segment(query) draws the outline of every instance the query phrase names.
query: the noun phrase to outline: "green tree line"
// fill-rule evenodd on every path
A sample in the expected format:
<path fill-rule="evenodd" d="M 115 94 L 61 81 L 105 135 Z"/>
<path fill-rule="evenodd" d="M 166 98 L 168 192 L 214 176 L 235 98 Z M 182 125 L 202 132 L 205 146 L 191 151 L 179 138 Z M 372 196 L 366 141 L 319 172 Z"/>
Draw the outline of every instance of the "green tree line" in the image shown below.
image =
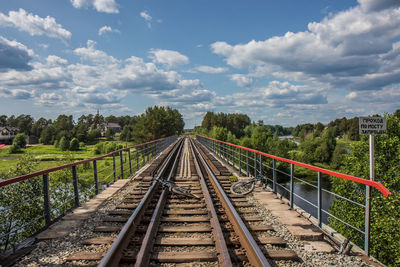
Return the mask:
<path fill-rule="evenodd" d="M 9 117 L 5 115 L 0 115 L 0 126 L 18 127 L 19 131 L 19 135 L 14 139 L 14 144 L 10 152 L 17 152 L 27 144 L 20 141 L 28 136 L 36 137 L 40 143 L 48 145 L 54 145 L 64 150 L 78 150 L 80 143 L 92 143 L 102 136 L 101 132 L 101 128 L 104 123 L 118 123 L 122 129 L 119 140 L 126 141 L 134 140 L 134 142 L 139 143 L 148 141 L 168 136 L 182 133 L 184 125 L 183 117 L 178 110 L 169 107 L 157 106 L 147 108 L 143 114 L 130 116 L 128 115 L 119 117 L 112 115 L 105 117 L 98 114 L 95 115 L 91 114 L 80 116 L 76 122 L 72 115 L 61 114 L 54 120 L 43 118 L 36 120 L 30 115 L 23 114 L 18 116 L 12 115 Z M 113 139 L 115 134 L 111 128 L 108 128 L 104 135 L 109 140 Z"/>

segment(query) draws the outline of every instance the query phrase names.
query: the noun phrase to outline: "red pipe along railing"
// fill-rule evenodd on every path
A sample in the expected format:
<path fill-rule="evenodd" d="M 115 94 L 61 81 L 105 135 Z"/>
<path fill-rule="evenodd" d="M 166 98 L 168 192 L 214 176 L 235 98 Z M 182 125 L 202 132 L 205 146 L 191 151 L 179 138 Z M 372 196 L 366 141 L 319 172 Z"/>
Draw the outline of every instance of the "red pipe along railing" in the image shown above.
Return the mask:
<path fill-rule="evenodd" d="M 295 165 L 323 173 L 336 177 L 341 178 L 359 183 L 373 187 L 377 189 L 387 198 L 391 193 L 385 186 L 378 182 L 349 175 L 329 170 L 311 165 L 284 158 L 272 155 L 252 149 L 237 145 L 222 141 L 207 137 L 198 135 L 203 138 L 204 138 L 224 144 L 245 150 L 251 152 L 267 157 Z"/>
<path fill-rule="evenodd" d="M 249 166 L 249 159 L 248 152 L 254 154 L 253 164 L 254 162 L 253 173 L 255 178 L 258 174 L 262 175 L 264 167 L 272 169 L 273 178 L 272 183 L 274 193 L 278 193 L 277 189 L 278 185 L 282 189 L 281 193 L 289 193 L 289 199 L 290 207 L 293 208 L 295 203 L 294 197 L 304 202 L 297 204 L 308 212 L 311 212 L 303 205 L 307 204 L 317 209 L 318 227 L 322 228 L 323 223 L 322 221 L 323 213 L 343 224 L 364 235 L 364 251 L 369 256 L 370 238 L 370 209 L 371 205 L 370 192 L 371 187 L 375 188 L 381 192 L 387 198 L 391 193 L 384 185 L 371 179 L 365 179 L 333 171 L 307 164 L 284 158 L 272 155 L 252 149 L 222 141 L 207 137 L 198 135 L 197 138 L 201 142 L 217 155 L 226 160 L 228 164 L 232 161 L 233 168 L 237 159 L 238 163 L 239 172 L 242 172 L 241 166 L 243 162 L 247 169 L 246 174 L 250 177 Z M 346 201 L 350 204 L 356 205 L 365 209 L 364 216 L 365 221 L 364 226 L 364 230 L 358 228 L 350 223 L 346 222 L 322 207 L 322 192 L 332 195 L 336 198 Z M 365 197 L 365 204 L 362 204 L 331 192 L 322 188 L 321 173 L 358 183 L 366 186 Z M 317 192 L 316 197 L 317 205 L 308 200 L 303 196 L 294 192 L 294 181 L 295 179 L 300 181 L 307 185 L 315 188 Z M 290 164 L 290 174 L 279 171 L 281 173 L 290 177 L 290 188 L 280 185 L 277 181 L 277 173 L 276 160 Z M 312 170 L 317 172 L 317 186 L 294 176 L 294 166 L 297 166 Z M 263 164 L 262 160 L 262 156 L 272 159 L 272 168 Z M 246 151 L 246 163 L 241 160 L 241 150 Z M 235 147 L 238 151 L 239 157 L 235 159 Z M 258 160 L 256 154 L 260 155 Z M 257 163 L 259 168 L 257 171 Z M 267 176 L 267 180 L 271 180 Z"/>

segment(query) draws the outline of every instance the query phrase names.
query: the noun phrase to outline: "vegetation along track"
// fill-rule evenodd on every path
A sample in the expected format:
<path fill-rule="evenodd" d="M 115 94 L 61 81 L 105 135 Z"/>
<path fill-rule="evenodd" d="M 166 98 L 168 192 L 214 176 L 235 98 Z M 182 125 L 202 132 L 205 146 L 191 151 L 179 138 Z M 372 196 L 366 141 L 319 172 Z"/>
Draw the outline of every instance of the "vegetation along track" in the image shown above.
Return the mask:
<path fill-rule="evenodd" d="M 285 248 L 285 242 L 282 238 L 275 236 L 273 227 L 265 224 L 264 219 L 258 213 L 257 208 L 248 202 L 244 196 L 230 194 L 230 172 L 203 147 L 198 142 L 186 137 L 180 139 L 163 157 L 159 157 L 146 172 L 141 175 L 140 182 L 133 192 L 126 197 L 124 203 L 118 206 L 116 210 L 109 212 L 109 216 L 103 219 L 103 225 L 94 229 L 94 231 L 103 232 L 101 236 L 83 241 L 89 245 L 101 245 L 113 243 L 107 252 L 79 252 L 68 258 L 71 264 L 94 264 L 98 263 L 102 266 L 147 266 L 151 265 L 170 266 L 194 264 L 198 266 L 265 266 L 274 265 L 273 260 L 295 261 L 299 260 L 295 252 Z M 175 187 L 189 190 L 194 196 L 176 193 Z"/>

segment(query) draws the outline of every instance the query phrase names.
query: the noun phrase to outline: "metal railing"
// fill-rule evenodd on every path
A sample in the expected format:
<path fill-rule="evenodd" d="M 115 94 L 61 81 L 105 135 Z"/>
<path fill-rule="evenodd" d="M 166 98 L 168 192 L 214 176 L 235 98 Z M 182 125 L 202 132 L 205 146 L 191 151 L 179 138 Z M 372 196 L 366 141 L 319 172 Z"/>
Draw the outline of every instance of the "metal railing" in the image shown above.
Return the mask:
<path fill-rule="evenodd" d="M 309 205 L 316 210 L 317 227 L 322 228 L 324 216 L 338 221 L 358 232 L 363 236 L 365 253 L 369 256 L 370 238 L 370 198 L 365 192 L 365 203 L 360 203 L 339 195 L 327 189 L 324 189 L 322 185 L 322 175 L 328 175 L 352 181 L 366 186 L 366 193 L 372 187 L 378 189 L 381 193 L 387 197 L 391 192 L 385 187 L 381 183 L 357 177 L 336 172 L 307 164 L 272 155 L 252 149 L 202 136 L 196 136 L 197 140 L 207 147 L 211 151 L 233 167 L 239 170 L 239 173 L 248 176 L 252 176 L 265 175 L 268 181 L 268 186 L 277 194 L 279 190 L 282 195 L 287 197 L 291 208 L 296 205 L 305 210 L 305 205 Z M 346 222 L 323 208 L 322 197 L 323 194 L 327 194 L 333 198 L 345 201 L 350 205 L 354 205 L 365 210 L 364 217 L 365 221 L 363 230 L 347 222 Z M 295 167 L 308 169 L 316 172 L 316 184 L 305 180 L 295 176 Z M 311 199 L 296 193 L 296 188 L 300 183 L 314 189 L 317 193 Z M 288 187 L 279 183 L 277 178 L 285 179 L 285 177 L 289 178 Z M 284 170 L 290 170 L 289 172 Z"/>
<path fill-rule="evenodd" d="M 63 216 L 72 209 L 81 205 L 117 180 L 127 178 L 136 172 L 158 154 L 176 140 L 178 136 L 173 136 L 117 150 L 101 156 L 56 167 L 0 181 L 0 254 L 11 248 L 15 248 L 23 240 L 41 231 Z"/>

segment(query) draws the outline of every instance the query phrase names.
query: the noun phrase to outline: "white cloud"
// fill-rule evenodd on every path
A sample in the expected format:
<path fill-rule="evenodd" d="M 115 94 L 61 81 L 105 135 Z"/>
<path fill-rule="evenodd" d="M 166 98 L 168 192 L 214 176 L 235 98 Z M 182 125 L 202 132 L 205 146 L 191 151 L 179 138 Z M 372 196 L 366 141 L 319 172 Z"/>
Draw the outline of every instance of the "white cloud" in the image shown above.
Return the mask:
<path fill-rule="evenodd" d="M 358 0 L 362 9 L 367 12 L 375 11 L 379 11 L 388 8 L 393 7 L 400 6 L 400 2 L 397 0 L 378 0 L 380 1 L 374 0 Z"/>
<path fill-rule="evenodd" d="M 195 71 L 207 73 L 213 74 L 217 74 L 225 72 L 229 69 L 225 67 L 220 67 L 202 66 L 198 66 L 194 68 Z"/>
<path fill-rule="evenodd" d="M 70 0 L 72 4 L 75 8 L 88 8 L 89 6 L 93 6 L 98 12 L 113 13 L 119 13 L 118 6 L 115 0 Z"/>
<path fill-rule="evenodd" d="M 152 16 L 147 12 L 149 11 L 144 10 L 146 11 L 142 11 L 140 14 L 141 17 L 145 20 L 148 27 L 149 28 L 151 28 Z"/>
<path fill-rule="evenodd" d="M 240 87 L 249 87 L 251 86 L 253 82 L 252 78 L 247 76 L 248 75 L 238 74 L 234 74 L 230 76 L 230 78 L 231 80 L 236 82 L 236 84 Z"/>
<path fill-rule="evenodd" d="M 152 62 L 163 64 L 171 68 L 190 63 L 189 62 L 189 60 L 187 56 L 183 55 L 176 51 L 170 50 L 155 49 L 151 49 L 149 53 L 150 53 L 150 58 L 154 61 Z"/>
<path fill-rule="evenodd" d="M 106 26 L 101 27 L 98 32 L 98 35 L 101 36 L 104 34 L 106 34 L 108 32 L 113 32 L 117 33 L 121 32 L 117 29 L 113 29 L 109 26 L 105 25 Z"/>
<path fill-rule="evenodd" d="M 250 70 L 263 70 L 266 77 L 282 77 L 296 81 L 308 81 L 315 83 L 325 84 L 325 88 L 368 89 L 374 87 L 378 90 L 393 83 L 399 83 L 398 74 L 400 67 L 399 47 L 396 42 L 400 36 L 400 5 L 398 1 L 385 0 L 378 5 L 372 4 L 379 1 L 361 0 L 362 6 L 358 6 L 325 18 L 320 22 L 313 22 L 308 24 L 308 30 L 296 33 L 288 32 L 282 36 L 276 36 L 263 41 L 253 41 L 243 44 L 232 45 L 222 41 L 211 44 L 211 50 L 215 53 L 223 56 L 228 64 L 236 68 L 250 68 Z"/>
<path fill-rule="evenodd" d="M 50 65 L 64 65 L 68 64 L 68 61 L 67 60 L 54 55 L 49 55 L 46 59 L 47 63 Z"/>
<path fill-rule="evenodd" d="M 37 15 L 35 15 L 28 13 L 23 9 L 20 8 L 18 11 L 9 11 L 8 16 L 0 12 L 0 26 L 10 26 L 15 27 L 22 31 L 28 32 L 31 36 L 38 35 L 45 35 L 52 38 L 57 38 L 63 40 L 64 42 L 70 39 L 72 34 L 67 30 L 63 28 L 60 24 L 57 24 L 55 18 L 48 16 L 46 18 L 42 18 Z"/>
<path fill-rule="evenodd" d="M 81 59 L 88 61 L 95 64 L 114 64 L 118 63 L 118 60 L 111 56 L 107 55 L 108 54 L 103 51 L 95 49 L 96 44 L 97 43 L 91 40 L 87 40 L 87 45 L 88 46 L 75 49 L 74 52 L 76 55 L 80 56 Z"/>
<path fill-rule="evenodd" d="M 15 70 L 25 71 L 33 69 L 29 63 L 32 59 L 34 52 L 26 47 L 26 46 L 16 41 L 11 41 L 1 36 L 0 37 L 0 72 L 2 72 L 14 69 Z"/>

